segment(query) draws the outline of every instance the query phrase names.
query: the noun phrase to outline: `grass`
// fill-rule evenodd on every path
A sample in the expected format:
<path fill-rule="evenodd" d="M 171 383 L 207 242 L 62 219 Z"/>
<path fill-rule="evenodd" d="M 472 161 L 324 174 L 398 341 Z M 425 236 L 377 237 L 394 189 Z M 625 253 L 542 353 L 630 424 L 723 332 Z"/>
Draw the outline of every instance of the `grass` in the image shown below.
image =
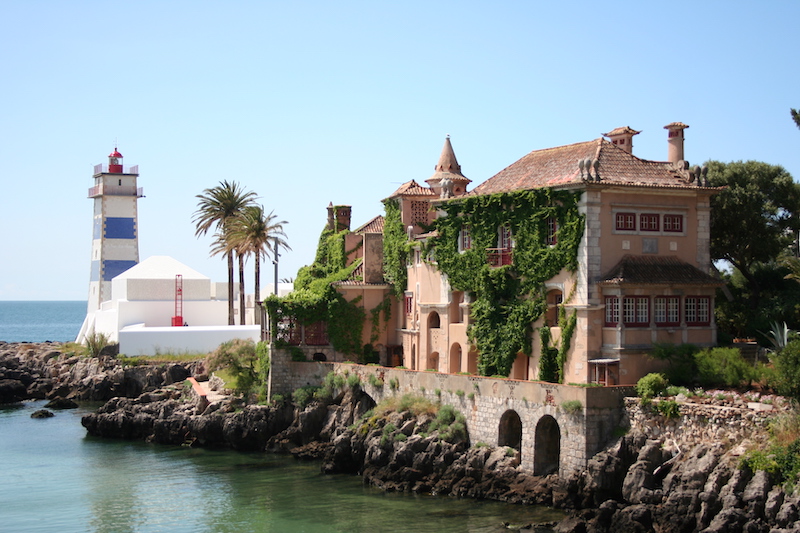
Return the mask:
<path fill-rule="evenodd" d="M 188 353 L 176 354 L 166 353 L 164 354 L 158 354 L 151 356 L 131 356 L 121 355 L 117 356 L 117 360 L 124 366 L 139 366 L 151 364 L 176 363 L 192 362 L 204 360 L 208 354 L 204 353 Z"/>

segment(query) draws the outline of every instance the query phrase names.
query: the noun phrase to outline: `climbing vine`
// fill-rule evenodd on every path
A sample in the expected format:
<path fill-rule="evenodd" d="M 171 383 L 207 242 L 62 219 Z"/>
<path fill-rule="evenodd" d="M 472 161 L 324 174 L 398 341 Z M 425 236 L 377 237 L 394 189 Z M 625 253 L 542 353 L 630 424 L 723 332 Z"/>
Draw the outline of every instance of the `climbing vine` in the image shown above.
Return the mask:
<path fill-rule="evenodd" d="M 334 349 L 343 353 L 354 354 L 360 353 L 362 334 L 366 313 L 358 304 L 361 298 L 348 301 L 334 288 L 333 283 L 350 279 L 354 271 L 362 263 L 360 258 L 347 265 L 347 258 L 359 248 L 345 250 L 345 235 L 350 232 L 346 230 L 334 232 L 326 227 L 320 238 L 314 263 L 299 270 L 295 282 L 295 290 L 285 297 L 271 296 L 264 301 L 271 319 L 273 328 L 284 319 L 294 319 L 298 324 L 307 325 L 322 321 L 326 322 L 328 337 Z"/>
<path fill-rule="evenodd" d="M 393 294 L 401 301 L 406 288 L 408 276 L 407 269 L 407 263 L 411 245 L 401 218 L 400 206 L 396 200 L 387 198 L 384 202 L 385 213 L 384 218 L 383 249 L 383 264 L 384 278 L 387 283 L 391 284 Z"/>
<path fill-rule="evenodd" d="M 545 282 L 554 277 L 563 269 L 574 272 L 577 267 L 577 254 L 584 227 L 584 216 L 577 210 L 580 193 L 544 188 L 532 190 L 453 199 L 438 207 L 447 214 L 434 222 L 437 235 L 426 242 L 426 248 L 434 248 L 439 270 L 446 274 L 453 289 L 471 292 L 473 300 L 469 337 L 478 347 L 480 354 L 478 369 L 482 375 L 508 375 L 518 353 L 532 354 L 533 323 L 547 310 Z M 560 349 L 550 347 L 549 330 L 540 329 L 543 357 L 553 361 L 547 371 L 554 381 L 563 378 L 563 365 L 574 329 L 575 313 L 565 322 Z M 487 249 L 497 248 L 498 230 L 502 226 L 510 229 L 514 244 L 511 264 L 492 268 L 487 260 Z M 548 245 L 548 222 L 551 218 L 557 221 L 556 243 Z M 459 249 L 463 229 L 469 231 L 471 246 L 467 249 Z M 390 216 L 387 204 L 387 223 Z M 400 264 L 405 268 L 405 260 Z"/>

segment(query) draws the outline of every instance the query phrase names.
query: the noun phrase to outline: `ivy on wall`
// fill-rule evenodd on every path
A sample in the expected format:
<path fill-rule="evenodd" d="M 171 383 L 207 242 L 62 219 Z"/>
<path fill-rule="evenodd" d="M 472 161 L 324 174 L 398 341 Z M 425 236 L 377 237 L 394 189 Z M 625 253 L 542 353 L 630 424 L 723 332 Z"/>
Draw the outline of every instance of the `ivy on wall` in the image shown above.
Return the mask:
<path fill-rule="evenodd" d="M 383 263 L 384 280 L 391 285 L 393 294 L 401 301 L 406 288 L 408 279 L 407 266 L 408 259 L 412 244 L 410 243 L 404 226 L 401 217 L 399 202 L 393 199 L 386 199 L 384 203 Z"/>
<path fill-rule="evenodd" d="M 481 374 L 508 376 L 518 353 L 532 354 L 533 323 L 545 313 L 547 308 L 545 282 L 555 276 L 563 269 L 574 272 L 577 268 L 577 251 L 584 229 L 584 216 L 579 213 L 578 204 L 581 193 L 545 188 L 491 195 L 456 198 L 437 206 L 448 215 L 437 219 L 434 226 L 438 234 L 426 243 L 426 248 L 434 248 L 439 270 L 447 275 L 452 289 L 469 292 L 472 296 L 470 338 L 478 347 L 480 354 L 478 369 Z M 549 347 L 549 332 L 540 331 L 543 353 L 554 359 L 552 369 L 546 371 L 553 382 L 563 378 L 563 365 L 575 325 L 563 329 L 560 348 Z M 492 267 L 487 260 L 487 249 L 498 248 L 499 227 L 510 227 L 514 245 L 511 265 Z M 547 245 L 549 218 L 558 220 L 557 244 Z M 461 231 L 466 228 L 470 231 L 471 248 L 459 250 Z M 564 325 L 575 321 L 574 313 Z"/>
<path fill-rule="evenodd" d="M 334 232 L 326 227 L 320 238 L 314 263 L 301 268 L 297 273 L 294 291 L 284 297 L 271 296 L 264 301 L 272 322 L 273 331 L 277 324 L 287 318 L 293 318 L 299 324 L 308 325 L 321 321 L 326 322 L 328 335 L 332 346 L 338 351 L 348 354 L 357 354 L 362 352 L 361 342 L 366 313 L 359 305 L 360 297 L 348 302 L 331 284 L 351 278 L 353 272 L 361 263 L 361 258 L 357 259 L 347 267 L 347 258 L 359 248 L 345 251 L 345 237 L 350 231 Z"/>

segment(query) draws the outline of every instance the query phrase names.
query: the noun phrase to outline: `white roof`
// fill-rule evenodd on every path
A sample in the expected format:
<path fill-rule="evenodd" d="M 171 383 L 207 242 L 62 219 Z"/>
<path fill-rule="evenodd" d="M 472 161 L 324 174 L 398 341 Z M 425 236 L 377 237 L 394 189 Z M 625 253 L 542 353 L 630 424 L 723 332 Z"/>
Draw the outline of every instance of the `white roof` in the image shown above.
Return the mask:
<path fill-rule="evenodd" d="M 192 279 L 203 280 L 209 280 L 209 278 L 169 256 L 152 256 L 148 258 L 115 277 L 114 279 L 167 279 L 174 280 L 176 275 L 180 274 L 184 280 Z"/>

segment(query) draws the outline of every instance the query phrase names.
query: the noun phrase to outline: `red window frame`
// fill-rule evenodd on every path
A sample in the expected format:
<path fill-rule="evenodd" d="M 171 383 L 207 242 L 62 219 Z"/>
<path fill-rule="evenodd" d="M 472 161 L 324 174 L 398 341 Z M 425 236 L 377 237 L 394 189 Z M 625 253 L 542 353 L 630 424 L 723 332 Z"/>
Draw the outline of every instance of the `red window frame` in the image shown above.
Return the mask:
<path fill-rule="evenodd" d="M 413 312 L 413 293 L 407 293 L 406 292 L 404 301 L 405 307 L 405 314 L 410 316 Z"/>
<path fill-rule="evenodd" d="M 656 232 L 660 230 L 660 218 L 658 214 L 650 213 L 641 213 L 639 216 L 640 231 Z"/>
<path fill-rule="evenodd" d="M 498 244 L 498 248 L 502 250 L 511 250 L 513 246 L 513 238 L 510 226 L 500 226 L 499 233 Z"/>
<path fill-rule="evenodd" d="M 669 214 L 664 214 L 663 232 L 676 232 L 678 233 L 683 232 L 683 215 Z"/>
<path fill-rule="evenodd" d="M 636 231 L 636 214 L 631 212 L 620 212 L 615 214 L 615 229 L 618 231 Z"/>
<path fill-rule="evenodd" d="M 653 299 L 653 313 L 654 323 L 658 326 L 676 326 L 680 324 L 680 296 L 655 296 Z M 663 317 L 658 316 L 662 313 L 658 310 L 663 304 Z"/>
<path fill-rule="evenodd" d="M 547 245 L 552 246 L 557 244 L 557 240 L 558 222 L 555 217 L 549 217 L 547 220 L 547 236 L 546 241 Z"/>
<path fill-rule="evenodd" d="M 605 299 L 605 326 L 615 326 L 619 323 L 620 313 L 619 302 L 619 298 L 615 296 L 607 296 Z"/>
<path fill-rule="evenodd" d="M 711 298 L 708 296 L 686 296 L 684 299 L 684 315 L 687 326 L 705 326 L 710 325 L 711 319 Z"/>
<path fill-rule="evenodd" d="M 621 312 L 621 316 L 623 323 L 626 327 L 647 327 L 650 323 L 650 306 L 649 297 L 633 296 L 627 296 L 622 298 Z"/>

